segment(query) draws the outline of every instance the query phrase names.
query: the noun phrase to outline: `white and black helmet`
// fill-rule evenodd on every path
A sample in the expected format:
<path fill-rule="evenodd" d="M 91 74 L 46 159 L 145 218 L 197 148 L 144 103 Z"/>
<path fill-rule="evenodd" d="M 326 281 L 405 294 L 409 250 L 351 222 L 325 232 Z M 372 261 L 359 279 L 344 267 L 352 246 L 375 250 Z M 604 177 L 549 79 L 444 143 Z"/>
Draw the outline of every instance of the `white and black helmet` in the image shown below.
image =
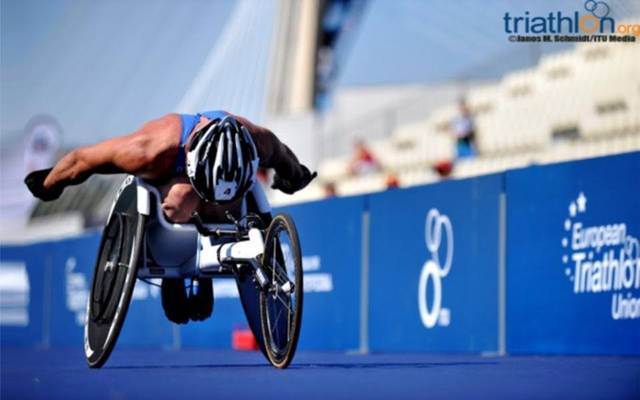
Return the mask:
<path fill-rule="evenodd" d="M 225 203 L 233 201 L 245 195 L 251 188 L 255 182 L 259 161 L 258 155 L 253 141 L 247 129 L 231 116 L 227 116 L 221 119 L 214 119 L 194 134 L 190 141 L 189 148 L 186 158 L 187 175 L 193 187 L 202 199 L 217 203 Z"/>

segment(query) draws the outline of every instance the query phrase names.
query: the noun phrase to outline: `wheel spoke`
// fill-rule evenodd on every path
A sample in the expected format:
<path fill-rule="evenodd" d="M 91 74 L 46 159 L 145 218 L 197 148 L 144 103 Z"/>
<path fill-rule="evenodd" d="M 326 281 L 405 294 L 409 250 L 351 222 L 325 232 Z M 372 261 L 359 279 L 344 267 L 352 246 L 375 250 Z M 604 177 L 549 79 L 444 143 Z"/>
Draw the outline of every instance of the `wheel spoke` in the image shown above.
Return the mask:
<path fill-rule="evenodd" d="M 274 302 L 274 306 L 276 314 L 274 319 L 275 323 L 275 334 L 277 338 L 280 338 L 279 331 L 279 322 L 278 324 L 280 314 L 279 309 L 275 307 L 275 303 Z M 279 346 L 279 343 L 278 344 Z"/>
<path fill-rule="evenodd" d="M 285 282 L 283 283 L 290 282 L 290 280 L 288 275 L 286 272 L 286 268 L 284 268 L 276 261 L 272 268 L 274 270 L 274 274 L 279 278 L 279 282 Z M 285 270 L 285 273 L 280 272 Z"/>
<path fill-rule="evenodd" d="M 273 258 L 272 263 L 272 284 L 276 283 L 275 282 L 276 266 L 277 265 L 276 262 L 277 236 L 274 240 Z"/>
<path fill-rule="evenodd" d="M 276 295 L 276 297 L 275 298 L 280 301 L 287 310 L 288 310 L 290 314 L 292 311 L 291 307 L 282 299 L 280 295 Z"/>

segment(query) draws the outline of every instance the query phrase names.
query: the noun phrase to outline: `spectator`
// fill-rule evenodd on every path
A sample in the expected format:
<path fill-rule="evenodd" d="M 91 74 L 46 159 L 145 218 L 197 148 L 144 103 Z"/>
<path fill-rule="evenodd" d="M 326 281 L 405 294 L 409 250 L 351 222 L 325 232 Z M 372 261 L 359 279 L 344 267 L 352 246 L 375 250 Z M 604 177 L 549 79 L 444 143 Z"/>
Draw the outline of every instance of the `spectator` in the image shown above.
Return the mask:
<path fill-rule="evenodd" d="M 367 147 L 363 140 L 359 139 L 354 144 L 354 153 L 352 159 L 349 164 L 348 168 L 350 175 L 364 175 L 378 171 L 380 167 L 379 163 L 371 152 Z"/>
<path fill-rule="evenodd" d="M 385 185 L 388 190 L 391 189 L 399 188 L 400 184 L 398 177 L 393 173 L 389 173 L 391 174 L 388 174 L 385 181 Z"/>
<path fill-rule="evenodd" d="M 452 130 L 457 142 L 456 144 L 457 150 L 457 158 L 473 157 L 476 153 L 475 136 L 475 124 L 473 116 L 468 107 L 464 98 L 459 99 L 459 115 L 452 121 L 451 126 Z"/>
<path fill-rule="evenodd" d="M 451 173 L 453 168 L 453 164 L 450 160 L 445 160 L 435 163 L 432 168 L 434 172 L 438 174 L 441 178 L 445 178 L 449 177 Z"/>
<path fill-rule="evenodd" d="M 324 184 L 324 193 L 326 198 L 331 198 L 336 196 L 337 194 L 336 190 L 335 185 L 334 183 L 329 182 Z"/>

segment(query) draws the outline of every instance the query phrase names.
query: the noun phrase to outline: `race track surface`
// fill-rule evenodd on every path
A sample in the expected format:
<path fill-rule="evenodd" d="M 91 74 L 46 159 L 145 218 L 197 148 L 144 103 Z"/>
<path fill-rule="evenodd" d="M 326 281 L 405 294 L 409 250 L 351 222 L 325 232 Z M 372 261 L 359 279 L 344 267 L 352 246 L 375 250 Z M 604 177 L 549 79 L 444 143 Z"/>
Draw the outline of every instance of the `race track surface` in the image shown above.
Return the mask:
<path fill-rule="evenodd" d="M 85 364 L 82 349 L 41 350 L 1 348 L 1 399 L 198 399 L 203 398 L 214 399 L 342 399 L 461 398 L 640 399 L 640 357 L 490 357 L 449 355 L 403 354 L 350 355 L 339 353 L 300 352 L 288 370 L 277 370 L 269 365 L 260 353 L 194 349 L 177 351 L 116 349 L 103 369 L 91 370 Z"/>

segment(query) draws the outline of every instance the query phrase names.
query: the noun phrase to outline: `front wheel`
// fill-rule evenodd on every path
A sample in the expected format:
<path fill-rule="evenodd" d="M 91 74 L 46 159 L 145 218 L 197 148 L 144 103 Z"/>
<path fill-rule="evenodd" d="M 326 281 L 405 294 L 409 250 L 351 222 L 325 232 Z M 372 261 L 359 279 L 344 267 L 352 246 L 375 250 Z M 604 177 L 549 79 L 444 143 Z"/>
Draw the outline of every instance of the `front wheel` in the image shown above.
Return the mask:
<path fill-rule="evenodd" d="M 267 357 L 274 366 L 280 368 L 286 368 L 294 357 L 300 332 L 303 304 L 303 277 L 301 253 L 297 231 L 292 219 L 288 215 L 280 214 L 273 219 L 266 232 L 265 245 L 262 262 L 262 268 L 268 278 L 268 283 L 260 296 L 260 311 L 262 330 Z"/>

